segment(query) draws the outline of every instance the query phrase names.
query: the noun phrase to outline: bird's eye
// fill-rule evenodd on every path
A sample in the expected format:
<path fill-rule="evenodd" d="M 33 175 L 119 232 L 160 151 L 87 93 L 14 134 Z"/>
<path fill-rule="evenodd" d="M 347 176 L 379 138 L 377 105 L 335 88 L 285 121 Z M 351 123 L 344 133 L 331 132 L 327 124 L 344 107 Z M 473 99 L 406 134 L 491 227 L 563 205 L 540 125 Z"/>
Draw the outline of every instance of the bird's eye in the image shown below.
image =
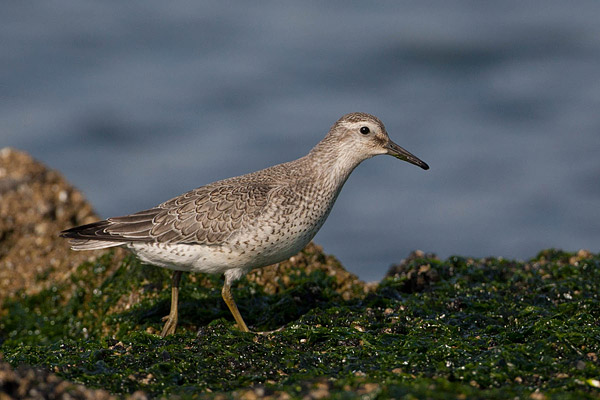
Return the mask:
<path fill-rule="evenodd" d="M 370 133 L 370 129 L 368 127 L 364 126 L 360 128 L 360 133 L 364 135 L 365 135 L 369 133 Z"/>

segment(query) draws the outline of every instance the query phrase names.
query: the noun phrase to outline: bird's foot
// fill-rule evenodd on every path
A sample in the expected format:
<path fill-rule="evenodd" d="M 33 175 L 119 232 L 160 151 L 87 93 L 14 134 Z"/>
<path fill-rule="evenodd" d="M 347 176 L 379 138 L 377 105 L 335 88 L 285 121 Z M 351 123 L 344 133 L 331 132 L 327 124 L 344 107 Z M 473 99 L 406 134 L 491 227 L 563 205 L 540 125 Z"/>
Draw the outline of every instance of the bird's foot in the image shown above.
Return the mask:
<path fill-rule="evenodd" d="M 177 315 L 174 316 L 170 314 L 167 316 L 163 317 L 162 321 L 166 320 L 166 322 L 161 332 L 160 336 L 163 338 L 168 335 L 174 334 L 176 330 L 177 324 Z"/>

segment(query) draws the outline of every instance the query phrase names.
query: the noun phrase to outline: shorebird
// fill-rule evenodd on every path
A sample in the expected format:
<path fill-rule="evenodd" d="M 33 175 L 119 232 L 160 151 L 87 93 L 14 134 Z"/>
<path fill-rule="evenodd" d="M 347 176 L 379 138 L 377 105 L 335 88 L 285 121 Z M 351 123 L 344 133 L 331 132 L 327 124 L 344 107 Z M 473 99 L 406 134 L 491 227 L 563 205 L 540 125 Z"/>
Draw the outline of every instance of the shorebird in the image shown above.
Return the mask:
<path fill-rule="evenodd" d="M 171 304 L 170 312 L 161 333 L 162 337 L 174 333 L 177 327 L 179 283 L 184 271 L 225 274 L 222 296 L 241 331 L 249 332 L 230 291 L 231 284 L 252 270 L 285 260 L 302 250 L 320 229 L 330 212 L 342 187 L 353 170 L 363 161 L 377 155 L 387 154 L 427 170 L 429 166 L 411 153 L 391 141 L 383 124 L 377 117 L 364 113 L 351 113 L 341 117 L 330 129 L 326 136 L 304 157 L 241 176 L 221 180 L 192 190 L 150 209 L 119 217 L 115 217 L 62 231 L 61 236 L 70 239 L 72 250 L 92 250 L 123 246 L 135 253 L 142 262 L 173 270 Z"/>

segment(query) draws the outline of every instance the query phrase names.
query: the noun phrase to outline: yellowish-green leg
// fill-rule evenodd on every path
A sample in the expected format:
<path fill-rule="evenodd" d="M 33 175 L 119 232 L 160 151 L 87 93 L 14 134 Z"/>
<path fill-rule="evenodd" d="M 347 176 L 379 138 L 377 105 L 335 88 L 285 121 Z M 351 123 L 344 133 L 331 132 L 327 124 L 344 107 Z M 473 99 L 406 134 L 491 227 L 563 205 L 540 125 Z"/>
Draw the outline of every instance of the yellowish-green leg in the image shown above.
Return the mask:
<path fill-rule="evenodd" d="M 174 271 L 172 275 L 172 286 L 171 307 L 169 315 L 163 318 L 166 322 L 161 333 L 161 337 L 165 338 L 164 337 L 171 334 L 174 334 L 176 330 L 178 319 L 178 301 L 179 285 L 182 274 L 182 271 Z"/>
<path fill-rule="evenodd" d="M 250 332 L 244 321 L 240 313 L 231 293 L 230 288 L 230 284 L 226 278 L 222 291 L 222 297 L 225 302 L 230 310 L 240 330 L 244 332 Z"/>

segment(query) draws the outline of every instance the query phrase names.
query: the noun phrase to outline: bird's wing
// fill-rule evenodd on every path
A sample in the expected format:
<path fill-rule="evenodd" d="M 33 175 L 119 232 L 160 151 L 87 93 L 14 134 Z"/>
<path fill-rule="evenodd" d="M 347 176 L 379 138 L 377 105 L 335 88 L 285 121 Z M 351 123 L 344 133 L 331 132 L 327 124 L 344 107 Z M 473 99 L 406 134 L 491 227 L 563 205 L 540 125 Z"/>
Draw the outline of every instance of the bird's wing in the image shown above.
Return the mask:
<path fill-rule="evenodd" d="M 156 207 L 125 216 L 116 217 L 63 231 L 60 236 L 78 240 L 94 240 L 124 242 L 148 242 L 209 245 L 218 244 L 240 232 L 263 213 L 268 203 L 269 193 L 277 187 L 267 183 L 250 183 L 238 184 L 234 182 L 229 184 L 207 185 L 188 192 L 163 203 Z"/>

